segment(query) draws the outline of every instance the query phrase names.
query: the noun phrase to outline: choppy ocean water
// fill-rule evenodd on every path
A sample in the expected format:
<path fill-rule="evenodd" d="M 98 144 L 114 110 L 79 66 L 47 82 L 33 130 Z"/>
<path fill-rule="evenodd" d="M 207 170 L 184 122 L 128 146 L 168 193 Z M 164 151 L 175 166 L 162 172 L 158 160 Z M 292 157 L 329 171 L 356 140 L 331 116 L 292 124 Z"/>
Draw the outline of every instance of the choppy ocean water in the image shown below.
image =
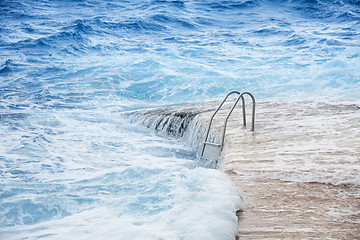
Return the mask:
<path fill-rule="evenodd" d="M 360 94 L 360 2 L 355 0 L 309 1 L 125 1 L 50 1 L 0 1 L 0 238 L 17 239 L 232 239 L 236 233 L 236 218 L 232 213 L 242 204 L 226 176 L 213 169 L 203 168 L 197 161 L 192 149 L 180 141 L 160 136 L 129 123 L 121 114 L 129 110 L 175 104 L 191 103 L 214 99 L 233 89 L 252 92 L 257 98 L 266 99 L 325 101 L 334 100 L 359 101 Z"/>

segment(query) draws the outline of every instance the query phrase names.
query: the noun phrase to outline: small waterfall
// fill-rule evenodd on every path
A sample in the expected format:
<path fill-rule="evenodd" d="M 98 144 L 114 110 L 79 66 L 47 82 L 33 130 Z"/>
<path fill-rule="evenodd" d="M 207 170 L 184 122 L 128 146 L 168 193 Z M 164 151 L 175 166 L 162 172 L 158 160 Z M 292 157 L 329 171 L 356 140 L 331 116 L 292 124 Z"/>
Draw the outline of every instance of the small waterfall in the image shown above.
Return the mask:
<path fill-rule="evenodd" d="M 128 117 L 132 123 L 140 124 L 148 128 L 153 130 L 157 133 L 181 139 L 191 146 L 196 152 L 198 157 L 200 155 L 200 151 L 203 143 L 210 115 L 213 111 L 214 105 L 210 104 L 206 104 L 185 106 L 178 106 L 136 111 L 127 113 Z M 210 167 L 216 168 L 219 161 L 220 155 L 218 149 L 211 149 L 209 148 L 206 153 L 206 160 L 201 159 L 203 165 Z M 220 142 L 220 133 L 216 131 L 211 131 L 209 138 L 211 141 Z"/>

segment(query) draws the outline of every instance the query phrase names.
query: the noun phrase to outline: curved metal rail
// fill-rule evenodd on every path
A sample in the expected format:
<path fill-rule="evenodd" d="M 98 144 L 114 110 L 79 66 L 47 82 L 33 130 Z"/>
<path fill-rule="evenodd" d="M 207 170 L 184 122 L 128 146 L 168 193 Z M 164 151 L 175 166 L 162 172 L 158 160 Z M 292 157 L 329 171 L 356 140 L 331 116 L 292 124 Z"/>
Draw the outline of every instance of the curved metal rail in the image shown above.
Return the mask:
<path fill-rule="evenodd" d="M 217 147 L 219 147 L 221 152 L 224 145 L 225 140 L 225 136 L 228 119 L 238 103 L 240 99 L 242 100 L 243 118 L 243 125 L 246 126 L 246 117 L 245 102 L 244 95 L 248 95 L 251 97 L 252 101 L 252 124 L 251 131 L 254 131 L 255 127 L 255 99 L 253 95 L 251 93 L 247 92 L 240 93 L 239 91 L 230 91 L 226 96 L 215 111 L 214 112 L 210 119 L 205 138 L 202 148 L 201 153 L 201 157 L 203 157 L 205 150 L 206 145 L 211 145 Z M 225 119 L 224 124 L 221 142 L 222 143 L 218 144 L 212 142 L 208 142 L 208 139 L 212 123 L 213 120 L 215 116 L 221 108 L 231 94 L 238 94 L 239 96 L 231 108 Z"/>

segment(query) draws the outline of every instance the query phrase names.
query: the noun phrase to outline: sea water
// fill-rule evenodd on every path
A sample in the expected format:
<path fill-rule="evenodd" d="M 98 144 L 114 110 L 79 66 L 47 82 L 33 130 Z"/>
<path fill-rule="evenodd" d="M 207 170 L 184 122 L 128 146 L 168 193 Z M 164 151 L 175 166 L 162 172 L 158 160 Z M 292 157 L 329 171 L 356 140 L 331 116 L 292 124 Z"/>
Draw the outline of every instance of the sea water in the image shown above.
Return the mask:
<path fill-rule="evenodd" d="M 273 0 L 231 1 L 195 0 L 176 1 L 144 0 L 123 1 L 77 0 L 54 1 L 40 0 L 9 0 L 0 2 L 0 239 L 234 239 L 237 227 L 235 211 L 241 207 L 241 198 L 225 175 L 216 169 L 206 168 L 196 160 L 196 151 L 178 139 L 169 138 L 130 123 L 122 113 L 143 108 L 197 102 L 216 99 L 231 90 L 250 91 L 259 99 L 291 101 L 359 101 L 360 94 L 360 2 L 356 0 Z"/>

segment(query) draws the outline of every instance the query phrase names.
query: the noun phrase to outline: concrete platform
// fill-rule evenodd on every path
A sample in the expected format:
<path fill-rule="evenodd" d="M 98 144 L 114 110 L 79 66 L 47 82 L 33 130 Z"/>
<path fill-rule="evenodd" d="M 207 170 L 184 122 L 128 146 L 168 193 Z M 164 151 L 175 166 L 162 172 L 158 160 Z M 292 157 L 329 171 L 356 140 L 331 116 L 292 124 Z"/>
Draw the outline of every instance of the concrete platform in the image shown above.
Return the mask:
<path fill-rule="evenodd" d="M 221 155 L 221 160 L 218 168 L 229 176 L 242 194 L 245 201 L 245 208 L 242 212 L 238 212 L 239 222 L 239 239 L 360 239 L 360 106 L 352 103 L 333 104 L 305 102 L 285 103 L 261 102 L 256 105 L 256 124 L 254 133 L 242 126 L 242 117 L 240 108 L 236 110 L 229 120 L 226 136 L 226 145 Z M 199 136 L 203 136 L 208 121 L 217 103 L 204 104 L 169 108 L 156 113 L 162 115 L 165 111 L 169 115 L 177 114 L 180 123 L 185 120 L 191 129 L 176 135 L 191 140 L 195 146 L 200 141 Z M 228 111 L 219 111 L 219 116 L 215 118 L 212 135 L 214 141 L 220 140 L 224 117 Z M 247 113 L 251 112 L 249 107 Z M 248 115 L 248 126 L 250 120 Z"/>

